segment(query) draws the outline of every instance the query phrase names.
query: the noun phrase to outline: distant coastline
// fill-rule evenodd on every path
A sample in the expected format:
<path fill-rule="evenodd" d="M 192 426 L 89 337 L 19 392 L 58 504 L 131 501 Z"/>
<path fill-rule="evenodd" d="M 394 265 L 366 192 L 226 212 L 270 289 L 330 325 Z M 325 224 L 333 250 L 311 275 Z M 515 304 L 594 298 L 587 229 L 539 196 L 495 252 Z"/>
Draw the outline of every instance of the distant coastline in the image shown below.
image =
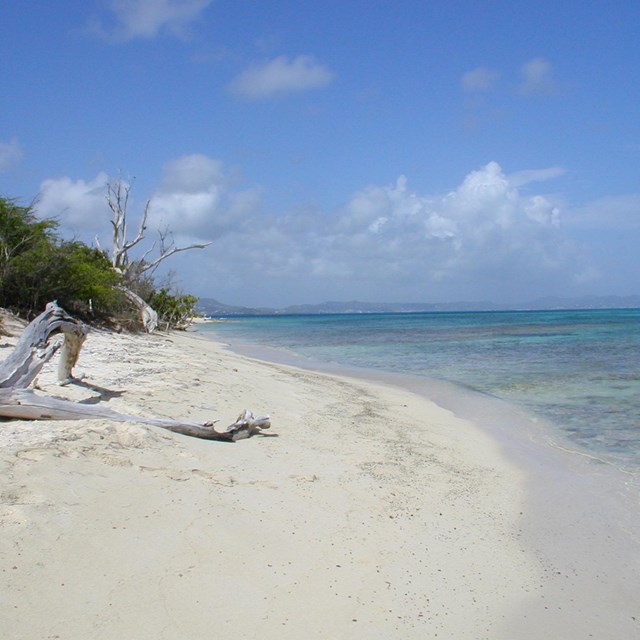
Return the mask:
<path fill-rule="evenodd" d="M 356 301 L 330 301 L 317 304 L 306 304 L 294 305 L 281 308 L 251 307 L 228 305 L 211 298 L 200 298 L 197 308 L 200 313 L 210 316 L 253 315 L 321 314 L 354 313 L 415 313 L 481 311 L 509 311 L 562 310 L 631 309 L 640 308 L 640 295 L 622 296 L 596 296 L 592 295 L 573 298 L 547 297 L 521 303 L 495 303 L 490 301 L 433 303 L 375 303 Z"/>

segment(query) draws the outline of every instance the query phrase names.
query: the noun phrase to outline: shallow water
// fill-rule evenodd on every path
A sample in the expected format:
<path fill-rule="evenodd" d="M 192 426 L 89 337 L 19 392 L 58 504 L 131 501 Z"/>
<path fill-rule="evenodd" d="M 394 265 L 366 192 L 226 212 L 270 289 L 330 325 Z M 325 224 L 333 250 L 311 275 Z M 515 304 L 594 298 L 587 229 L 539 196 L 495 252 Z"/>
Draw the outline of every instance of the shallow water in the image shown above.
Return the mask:
<path fill-rule="evenodd" d="M 640 471 L 640 310 L 586 310 L 577 311 L 475 312 L 407 314 L 357 314 L 239 317 L 224 322 L 199 325 L 198 331 L 211 331 L 233 346 L 258 345 L 287 350 L 304 357 L 324 362 L 448 381 L 507 400 L 542 418 L 573 444 L 630 471 Z"/>

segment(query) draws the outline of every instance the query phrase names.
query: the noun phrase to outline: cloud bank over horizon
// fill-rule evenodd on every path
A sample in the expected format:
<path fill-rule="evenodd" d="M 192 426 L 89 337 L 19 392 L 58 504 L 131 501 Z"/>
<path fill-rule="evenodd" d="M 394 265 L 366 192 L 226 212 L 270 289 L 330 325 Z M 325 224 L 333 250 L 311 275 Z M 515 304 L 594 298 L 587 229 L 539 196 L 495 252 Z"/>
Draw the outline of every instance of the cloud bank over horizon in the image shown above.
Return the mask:
<path fill-rule="evenodd" d="M 496 161 L 468 173 L 456 188 L 443 194 L 423 195 L 411 189 L 404 175 L 391 184 L 363 186 L 332 212 L 301 205 L 284 213 L 265 212 L 259 186 L 240 189 L 222 162 L 201 154 L 178 157 L 165 165 L 162 178 L 150 199 L 150 233 L 170 227 L 178 244 L 214 240 L 212 249 L 193 253 L 188 261 L 182 258 L 180 274 L 187 288 L 202 296 L 236 299 L 234 290 L 254 291 L 261 304 L 286 304 L 310 300 L 308 291 L 314 291 L 314 301 L 330 298 L 388 300 L 478 299 L 478 292 L 497 300 L 522 299 L 550 287 L 560 290 L 597 279 L 597 270 L 580 246 L 569 239 L 563 229 L 560 207 L 550 195 L 522 193 L 520 187 L 560 177 L 565 169 L 556 167 L 505 174 Z M 104 197 L 108 175 L 101 173 L 89 181 L 66 178 L 43 181 L 38 206 L 39 215 L 59 217 L 64 229 L 88 240 L 99 234 L 101 247 L 108 247 L 108 213 Z M 132 224 L 143 203 L 134 203 L 130 211 Z"/>

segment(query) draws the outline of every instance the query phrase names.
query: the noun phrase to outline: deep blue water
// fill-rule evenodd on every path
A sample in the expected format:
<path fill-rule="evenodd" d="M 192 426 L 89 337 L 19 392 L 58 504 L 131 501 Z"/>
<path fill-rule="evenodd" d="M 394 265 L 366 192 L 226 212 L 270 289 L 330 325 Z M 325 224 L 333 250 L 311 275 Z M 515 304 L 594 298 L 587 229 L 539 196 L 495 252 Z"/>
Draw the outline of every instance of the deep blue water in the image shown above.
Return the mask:
<path fill-rule="evenodd" d="M 464 385 L 520 405 L 549 422 L 575 444 L 637 471 L 640 467 L 640 309 L 627 310 L 484 312 L 270 316 L 232 318 L 226 322 L 199 326 L 200 331 L 214 331 L 216 336 L 232 344 L 253 344 L 285 349 L 320 361 L 434 378 Z"/>

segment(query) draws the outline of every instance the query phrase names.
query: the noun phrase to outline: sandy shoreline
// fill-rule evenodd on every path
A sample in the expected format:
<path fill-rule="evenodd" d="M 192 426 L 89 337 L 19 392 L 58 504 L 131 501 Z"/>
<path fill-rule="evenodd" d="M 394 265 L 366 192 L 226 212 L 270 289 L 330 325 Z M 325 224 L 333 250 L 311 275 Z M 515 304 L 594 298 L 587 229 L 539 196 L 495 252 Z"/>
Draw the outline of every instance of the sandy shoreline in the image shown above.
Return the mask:
<path fill-rule="evenodd" d="M 571 627 L 570 596 L 562 604 L 566 611 L 545 618 L 545 598 L 554 579 L 522 528 L 527 515 L 526 474 L 479 428 L 419 395 L 391 385 L 305 371 L 232 354 L 214 342 L 189 334 L 141 337 L 92 332 L 77 367 L 103 394 L 81 387 L 56 388 L 51 367 L 38 380 L 44 391 L 78 400 L 107 402 L 114 408 L 140 414 L 231 422 L 242 408 L 271 413 L 275 438 L 258 437 L 232 444 L 200 441 L 145 426 L 97 421 L 27 423 L 19 420 L 0 424 L 0 465 L 3 478 L 0 505 L 0 618 L 5 638 L 113 639 L 234 638 L 540 638 Z M 591 622 L 612 633 L 593 637 L 631 637 L 639 628 L 625 601 L 606 621 L 600 606 Z M 580 638 L 591 613 L 581 603 Z"/>

